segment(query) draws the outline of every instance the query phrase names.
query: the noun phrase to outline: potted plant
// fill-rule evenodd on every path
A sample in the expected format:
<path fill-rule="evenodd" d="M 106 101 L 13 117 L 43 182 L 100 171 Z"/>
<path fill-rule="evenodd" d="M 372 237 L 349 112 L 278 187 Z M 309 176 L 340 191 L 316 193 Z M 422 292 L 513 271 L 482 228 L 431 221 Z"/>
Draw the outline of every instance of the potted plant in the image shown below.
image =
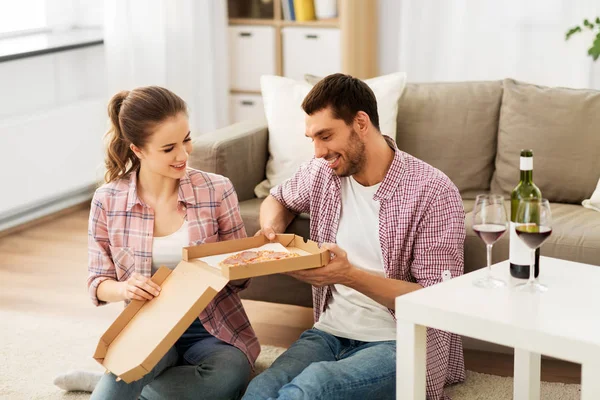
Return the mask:
<path fill-rule="evenodd" d="M 588 55 L 590 55 L 595 62 L 600 56 L 600 17 L 596 17 L 595 21 L 591 22 L 586 18 L 583 22 L 583 28 L 579 25 L 574 27 L 569 30 L 566 34 L 565 40 L 568 40 L 573 34 L 581 32 L 586 28 L 590 30 L 595 33 L 595 38 L 592 45 L 588 50 Z"/>

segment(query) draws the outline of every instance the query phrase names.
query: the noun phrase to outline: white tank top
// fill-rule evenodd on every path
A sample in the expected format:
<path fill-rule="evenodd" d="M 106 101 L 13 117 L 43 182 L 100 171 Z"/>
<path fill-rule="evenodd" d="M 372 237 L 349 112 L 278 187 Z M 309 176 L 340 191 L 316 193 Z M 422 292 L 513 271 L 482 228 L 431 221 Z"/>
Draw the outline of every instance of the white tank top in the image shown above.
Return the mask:
<path fill-rule="evenodd" d="M 174 269 L 182 259 L 182 248 L 189 245 L 189 240 L 188 223 L 186 219 L 177 231 L 167 236 L 153 238 L 152 255 L 152 276 L 157 271 L 160 266 L 165 266 L 171 269 Z"/>

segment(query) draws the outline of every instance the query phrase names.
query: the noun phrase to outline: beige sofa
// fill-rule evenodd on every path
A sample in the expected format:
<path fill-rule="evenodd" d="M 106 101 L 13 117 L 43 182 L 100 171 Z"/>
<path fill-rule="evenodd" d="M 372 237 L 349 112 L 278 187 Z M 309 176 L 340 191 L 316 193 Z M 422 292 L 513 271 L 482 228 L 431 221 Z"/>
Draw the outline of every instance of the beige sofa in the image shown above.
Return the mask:
<path fill-rule="evenodd" d="M 408 84 L 399 102 L 397 131 L 395 135 L 399 148 L 437 167 L 449 176 L 461 192 L 466 213 L 465 273 L 486 266 L 485 247 L 471 229 L 472 208 L 477 194 L 491 191 L 508 195 L 519 179 L 519 154 L 521 148 L 534 148 L 534 181 L 551 202 L 554 221 L 552 235 L 542 249 L 542 255 L 592 264 L 600 266 L 600 212 L 581 207 L 581 201 L 591 196 L 600 177 L 600 92 L 539 87 L 507 79 L 503 81 L 419 84 Z M 261 200 L 254 197 L 254 187 L 264 179 L 268 152 L 268 132 L 266 123 L 261 121 L 236 124 L 196 139 L 190 166 L 196 168 L 225 175 L 231 179 L 238 193 L 241 210 L 248 234 L 253 234 L 259 229 L 258 216 Z M 310 286 L 283 275 L 257 278 L 241 296 L 251 299 L 308 306 L 312 305 Z M 288 231 L 309 237 L 309 216 L 301 215 L 290 226 Z M 508 259 L 508 234 L 493 247 L 493 262 Z M 578 279 L 565 271 L 565 279 Z"/>

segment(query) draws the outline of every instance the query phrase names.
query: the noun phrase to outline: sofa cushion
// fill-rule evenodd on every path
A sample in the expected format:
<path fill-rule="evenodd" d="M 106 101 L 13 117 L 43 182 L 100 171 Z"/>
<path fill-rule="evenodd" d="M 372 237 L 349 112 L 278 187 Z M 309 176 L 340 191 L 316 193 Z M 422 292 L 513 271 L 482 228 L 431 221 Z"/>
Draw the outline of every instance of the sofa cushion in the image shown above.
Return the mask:
<path fill-rule="evenodd" d="M 244 299 L 294 305 L 306 307 L 312 307 L 312 287 L 311 285 L 284 274 L 276 274 L 274 275 L 269 275 L 252 278 L 247 289 L 240 292 L 240 297 Z"/>
<path fill-rule="evenodd" d="M 542 255 L 600 266 L 600 213 L 596 211 L 588 209 L 578 205 L 551 203 L 551 207 L 553 223 L 552 225 L 553 231 L 551 235 L 542 247 L 541 252 Z"/>
<path fill-rule="evenodd" d="M 509 194 L 519 181 L 519 165 L 520 149 L 531 148 L 534 152 L 534 181 L 541 191 L 543 196 L 553 202 L 581 204 L 582 200 L 590 198 L 600 177 L 600 135 L 598 131 L 600 124 L 600 91 L 542 87 L 506 79 L 504 83 L 504 93 L 501 107 L 495 172 L 492 182 L 492 192 Z"/>
<path fill-rule="evenodd" d="M 259 213 L 261 204 L 264 199 L 255 198 L 253 199 L 240 202 L 240 211 L 246 230 L 248 236 L 253 236 L 260 228 Z M 310 222 L 309 216 L 305 214 L 301 214 L 292 221 L 286 232 L 299 235 L 305 238 L 309 238 L 310 234 L 309 226 Z"/>
<path fill-rule="evenodd" d="M 476 200 L 468 199 L 463 199 L 463 206 L 465 213 L 469 213 L 470 212 L 474 209 L 475 201 Z"/>
<path fill-rule="evenodd" d="M 587 208 L 598 211 L 600 212 L 600 180 L 599 180 L 595 190 L 590 199 L 587 199 L 582 202 L 582 205 Z"/>
<path fill-rule="evenodd" d="M 463 198 L 473 199 L 481 192 L 489 191 L 494 165 L 498 121 L 502 90 L 501 81 L 484 82 L 407 84 L 399 102 L 396 140 L 399 148 L 443 171 L 459 189 Z"/>

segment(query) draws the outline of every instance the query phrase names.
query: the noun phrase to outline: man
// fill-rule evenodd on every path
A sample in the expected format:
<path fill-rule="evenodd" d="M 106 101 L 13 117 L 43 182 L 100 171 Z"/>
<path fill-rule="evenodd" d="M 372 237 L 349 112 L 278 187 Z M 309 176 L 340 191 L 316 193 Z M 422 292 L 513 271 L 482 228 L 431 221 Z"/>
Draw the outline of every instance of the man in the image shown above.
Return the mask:
<path fill-rule="evenodd" d="M 314 141 L 315 158 L 301 166 L 294 176 L 271 191 L 271 195 L 263 202 L 260 212 L 261 233 L 272 239 L 275 233 L 283 232 L 297 213 L 310 213 L 310 239 L 325 244 L 334 255 L 328 266 L 289 274 L 313 285 L 315 327 L 306 332 L 266 371 L 251 382 L 244 398 L 313 399 L 375 399 L 395 397 L 396 362 L 395 297 L 441 282 L 445 270 L 454 277 L 463 274 L 464 212 L 460 195 L 454 184 L 439 170 L 397 149 L 392 139 L 380 133 L 376 99 L 372 91 L 364 82 L 347 75 L 335 74 L 322 79 L 308 94 L 302 105 L 306 115 L 306 136 Z M 443 386 L 464 380 L 464 366 L 460 339 L 457 335 L 430 329 L 427 335 L 427 398 L 444 399 Z"/>

